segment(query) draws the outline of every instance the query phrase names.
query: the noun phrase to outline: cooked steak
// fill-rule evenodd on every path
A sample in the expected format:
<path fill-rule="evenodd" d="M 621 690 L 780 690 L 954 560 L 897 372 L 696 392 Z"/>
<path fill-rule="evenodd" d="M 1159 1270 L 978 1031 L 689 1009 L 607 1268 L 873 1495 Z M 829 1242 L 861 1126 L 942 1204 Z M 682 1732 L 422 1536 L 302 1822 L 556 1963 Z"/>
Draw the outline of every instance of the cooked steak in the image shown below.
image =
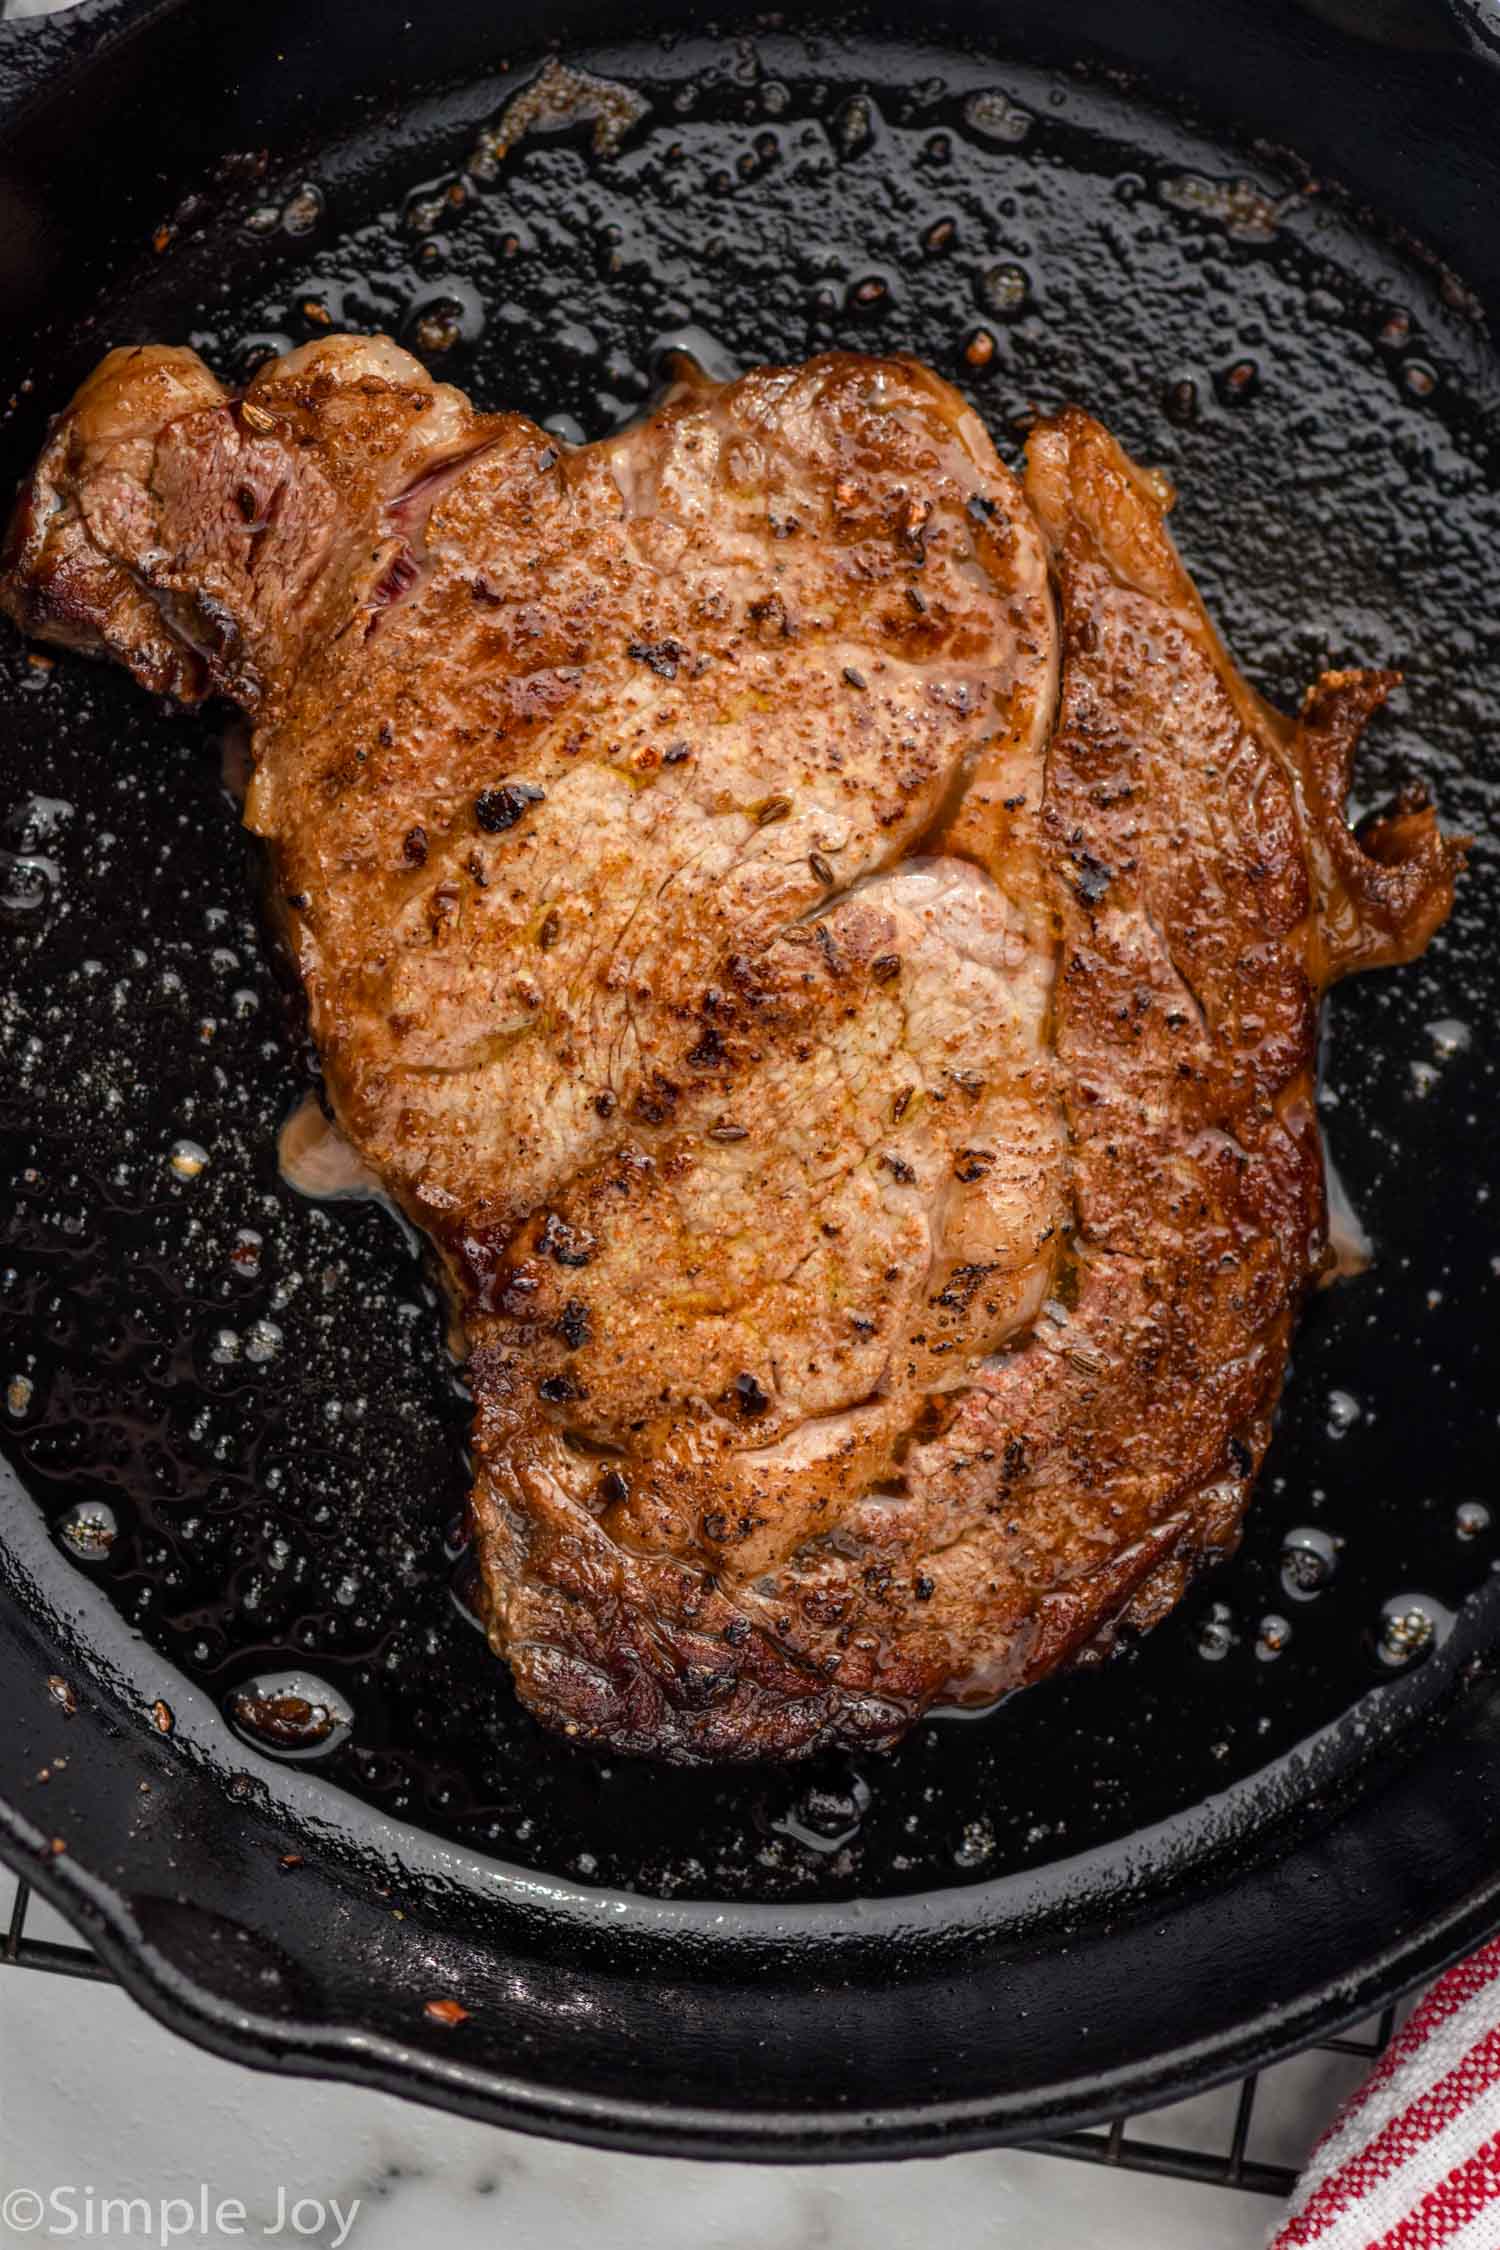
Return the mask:
<path fill-rule="evenodd" d="M 1356 737 L 1391 676 L 1328 675 L 1290 726 L 1253 697 L 1219 646 L 1163 528 L 1163 498 L 1096 423 L 1072 411 L 1034 434 L 1024 494 L 959 396 L 915 363 L 837 355 L 716 385 L 688 370 L 647 420 L 603 443 L 571 450 L 518 415 L 481 416 L 387 341 L 335 337 L 268 366 L 233 400 L 190 352 L 114 352 L 59 421 L 11 526 L 2 598 L 25 630 L 116 656 L 155 690 L 235 698 L 256 722 L 247 821 L 267 841 L 337 1121 L 440 1252 L 467 1331 L 476 1408 L 474 1522 L 490 1636 L 534 1711 L 571 1734 L 676 1759 L 798 1755 L 821 1742 L 890 1743 L 935 1699 L 983 1703 L 1164 1613 L 1198 1559 L 1231 1546 L 1267 1436 L 1299 1297 L 1324 1257 L 1324 1189 L 1311 1086 L 1319 990 L 1347 967 L 1411 956 L 1447 913 L 1460 852 L 1414 796 L 1354 838 L 1341 812 Z"/>

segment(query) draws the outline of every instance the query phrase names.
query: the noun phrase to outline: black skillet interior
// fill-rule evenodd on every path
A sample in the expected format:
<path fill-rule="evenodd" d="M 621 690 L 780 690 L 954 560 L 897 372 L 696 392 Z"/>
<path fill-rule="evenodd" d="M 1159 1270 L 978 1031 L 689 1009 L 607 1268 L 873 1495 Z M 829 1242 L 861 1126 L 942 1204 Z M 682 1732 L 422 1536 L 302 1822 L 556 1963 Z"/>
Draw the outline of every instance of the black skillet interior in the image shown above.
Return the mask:
<path fill-rule="evenodd" d="M 1324 1124 L 1374 1264 L 1313 1300 L 1247 1540 L 1156 1635 L 1104 1670 L 1045 1685 L 984 1721 L 931 1720 L 897 1754 L 718 1777 L 664 1773 L 563 1748 L 525 1719 L 462 1610 L 463 1391 L 417 1249 L 377 1204 L 306 1202 L 276 1172 L 276 1128 L 313 1078 L 299 1020 L 258 930 L 252 860 L 225 783 L 226 714 L 174 715 L 111 675 L 1 645 L 0 1088 L 7 1194 L 0 1291 L 4 1453 L 1 1835 L 170 2020 L 247 2058 L 332 2070 L 587 2137 L 785 2156 L 957 2144 L 1064 2122 L 1255 2062 L 1410 1980 L 1486 1926 L 1500 1810 L 1489 1653 L 1500 1642 L 1489 1194 L 1497 924 L 1490 848 L 1500 636 L 1487 590 L 1499 519 L 1500 380 L 1484 317 L 1500 311 L 1495 104 L 1500 88 L 1439 5 L 1374 10 L 1386 40 L 1358 39 L 1290 4 L 1219 6 L 1199 38 L 1173 6 L 975 8 L 931 41 L 795 13 L 737 30 L 615 40 L 593 9 L 546 13 L 562 44 L 531 131 L 484 137 L 545 55 L 536 21 L 453 4 L 414 25 L 395 7 L 245 14 L 89 0 L 74 20 L 4 31 L 0 92 L 0 264 L 8 468 L 34 452 L 44 414 L 110 342 L 187 339 L 228 379 L 326 327 L 387 328 L 476 395 L 592 437 L 641 409 L 675 348 L 717 369 L 839 345 L 913 349 L 966 389 L 1013 458 L 1031 411 L 1079 398 L 1179 483 L 1178 537 L 1251 677 L 1284 704 L 1327 662 L 1398 662 L 1408 690 L 1365 754 L 1364 802 L 1415 770 L 1479 844 L 1454 922 L 1417 969 L 1347 987 L 1331 1009 Z M 353 1724 L 295 1760 L 224 1716 L 247 1686 L 316 1680 Z"/>

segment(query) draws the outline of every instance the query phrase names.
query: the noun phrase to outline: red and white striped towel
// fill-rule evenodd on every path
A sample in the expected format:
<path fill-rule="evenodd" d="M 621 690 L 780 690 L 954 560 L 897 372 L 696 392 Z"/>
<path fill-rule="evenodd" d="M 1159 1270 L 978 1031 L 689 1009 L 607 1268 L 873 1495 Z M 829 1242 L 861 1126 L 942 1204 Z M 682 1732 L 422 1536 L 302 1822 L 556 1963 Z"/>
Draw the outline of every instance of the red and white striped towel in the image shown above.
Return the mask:
<path fill-rule="evenodd" d="M 1422 2000 L 1367 2082 L 1353 2096 L 1314 2151 L 1270 2250 L 1500 2250 L 1500 1939 L 1449 1971 Z"/>

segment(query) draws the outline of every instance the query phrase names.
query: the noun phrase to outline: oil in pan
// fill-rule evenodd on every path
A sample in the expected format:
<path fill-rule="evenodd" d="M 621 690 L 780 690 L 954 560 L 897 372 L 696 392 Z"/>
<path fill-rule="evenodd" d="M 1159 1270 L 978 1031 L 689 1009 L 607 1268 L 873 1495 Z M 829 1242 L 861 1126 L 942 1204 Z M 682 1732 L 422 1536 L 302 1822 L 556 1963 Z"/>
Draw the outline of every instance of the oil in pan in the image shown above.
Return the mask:
<path fill-rule="evenodd" d="M 460 90 L 414 107 L 377 153 L 353 143 L 308 153 L 280 176 L 245 166 L 99 307 L 99 335 L 191 341 L 226 379 L 329 329 L 387 329 L 486 406 L 524 408 L 566 438 L 596 437 L 642 409 L 682 349 L 717 372 L 837 346 L 912 350 L 965 390 L 1013 459 L 1034 413 L 1077 398 L 1178 487 L 1177 537 L 1248 673 L 1283 706 L 1327 662 L 1399 663 L 1406 696 L 1363 757 L 1364 801 L 1415 769 L 1480 844 L 1451 925 L 1417 967 L 1337 995 L 1321 1090 L 1325 1129 L 1371 1253 L 1309 1307 L 1275 1444 L 1238 1558 L 1202 1581 L 1166 1626 L 1105 1668 L 1050 1682 L 979 1721 L 931 1720 L 890 1758 L 826 1758 L 787 1772 L 662 1773 L 569 1748 L 534 1727 L 463 1611 L 466 1395 L 419 1246 L 376 1201 L 300 1195 L 277 1168 L 278 1132 L 314 1080 L 312 1054 L 254 905 L 258 871 L 219 766 L 220 718 L 174 714 L 85 664 L 0 649 L 8 738 L 0 807 L 0 1109 L 8 1193 L 0 1266 L 4 1444 L 69 1559 L 251 1739 L 401 1817 L 529 1865 L 657 1894 L 802 1899 L 945 1887 L 1062 1856 L 1164 1819 L 1277 1758 L 1356 1703 L 1378 1738 L 1381 1680 L 1440 1655 L 1453 1613 L 1495 1564 L 1488 1433 L 1465 1414 L 1495 1317 L 1497 1244 L 1478 1187 L 1453 1192 L 1495 1094 L 1495 1057 L 1479 1038 L 1500 934 L 1487 856 L 1500 625 L 1474 597 L 1500 540 L 1495 449 L 1500 378 L 1461 284 L 1290 167 L 1209 140 L 1124 87 L 906 48 L 844 69 L 783 37 L 647 48 L 545 68 L 497 111 Z"/>

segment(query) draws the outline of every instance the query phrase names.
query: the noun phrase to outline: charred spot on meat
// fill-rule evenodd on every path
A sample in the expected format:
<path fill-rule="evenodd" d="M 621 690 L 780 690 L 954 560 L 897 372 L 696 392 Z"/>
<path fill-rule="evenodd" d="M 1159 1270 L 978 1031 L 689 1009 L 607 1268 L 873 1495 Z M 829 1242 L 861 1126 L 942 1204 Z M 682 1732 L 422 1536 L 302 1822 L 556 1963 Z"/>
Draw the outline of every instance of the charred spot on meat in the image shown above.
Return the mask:
<path fill-rule="evenodd" d="M 1034 427 L 1023 487 L 958 394 L 915 362 L 838 354 L 717 384 L 686 372 L 645 420 L 603 443 L 567 449 L 515 414 L 481 415 L 387 340 L 331 336 L 262 368 L 236 401 L 190 351 L 113 352 L 59 419 L 11 524 L 0 599 L 26 632 L 121 661 L 153 692 L 233 697 L 255 723 L 247 824 L 268 843 L 337 1121 L 442 1258 L 470 1341 L 477 1549 L 487 1630 L 534 1712 L 571 1736 L 681 1761 L 798 1756 L 821 1744 L 888 1745 L 935 1701 L 986 1703 L 1163 1616 L 1200 1560 L 1230 1548 L 1266 1443 L 1299 1301 L 1325 1255 L 1326 1199 L 1311 1089 L 1320 992 L 1346 970 L 1412 957 L 1447 915 L 1462 851 L 1413 794 L 1352 833 L 1342 811 L 1359 731 L 1395 684 L 1387 673 L 1329 673 L 1286 721 L 1235 673 L 1165 531 L 1162 491 L 1078 410 Z"/>

